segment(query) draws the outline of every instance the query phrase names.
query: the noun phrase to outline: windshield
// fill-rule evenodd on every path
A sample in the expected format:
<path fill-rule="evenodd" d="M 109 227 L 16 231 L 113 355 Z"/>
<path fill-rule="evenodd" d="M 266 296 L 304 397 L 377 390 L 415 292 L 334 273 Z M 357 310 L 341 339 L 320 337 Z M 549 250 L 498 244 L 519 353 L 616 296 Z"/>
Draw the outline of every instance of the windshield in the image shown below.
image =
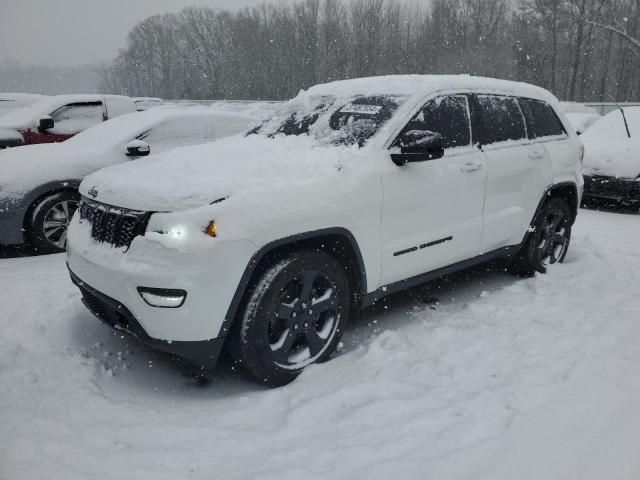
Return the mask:
<path fill-rule="evenodd" d="M 334 96 L 311 97 L 302 97 L 294 99 L 288 103 L 260 126 L 251 132 L 272 137 L 280 134 L 285 135 L 310 135 L 318 139 L 321 143 L 337 145 L 353 145 L 364 146 L 394 114 L 399 107 L 409 97 L 397 95 L 381 95 L 377 96 L 355 96 L 351 98 L 339 100 Z"/>

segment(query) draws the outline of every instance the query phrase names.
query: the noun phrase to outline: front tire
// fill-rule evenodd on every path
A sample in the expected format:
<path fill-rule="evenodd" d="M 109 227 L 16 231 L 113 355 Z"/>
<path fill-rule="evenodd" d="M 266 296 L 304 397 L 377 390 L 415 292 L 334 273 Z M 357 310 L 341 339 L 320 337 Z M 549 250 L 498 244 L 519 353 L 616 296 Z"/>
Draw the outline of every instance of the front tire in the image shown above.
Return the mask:
<path fill-rule="evenodd" d="M 574 216 L 570 207 L 563 199 L 555 197 L 546 202 L 537 218 L 532 232 L 528 237 L 521 249 L 516 255 L 507 269 L 514 274 L 527 277 L 535 274 L 535 272 L 546 273 L 549 265 L 563 262 L 569 247 Z"/>
<path fill-rule="evenodd" d="M 350 288 L 347 276 L 341 264 L 333 257 L 321 251 L 300 251 L 271 265 L 260 277 L 255 284 L 231 334 L 229 350 L 234 359 L 254 377 L 272 386 L 281 386 L 293 381 L 307 365 L 327 361 L 335 351 L 348 320 L 350 309 Z"/>
<path fill-rule="evenodd" d="M 42 197 L 34 204 L 25 223 L 25 232 L 28 244 L 35 253 L 59 253 L 66 251 L 66 243 L 68 226 L 78 205 L 79 199 L 78 193 L 71 191 L 63 191 Z"/>

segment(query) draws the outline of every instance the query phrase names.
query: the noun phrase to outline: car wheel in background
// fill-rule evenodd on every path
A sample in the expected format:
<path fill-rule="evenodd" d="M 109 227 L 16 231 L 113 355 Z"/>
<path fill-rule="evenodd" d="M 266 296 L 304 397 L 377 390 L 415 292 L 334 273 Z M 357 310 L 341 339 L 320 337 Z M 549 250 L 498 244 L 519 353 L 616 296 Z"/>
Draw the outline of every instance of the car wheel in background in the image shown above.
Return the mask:
<path fill-rule="evenodd" d="M 291 382 L 308 365 L 325 361 L 334 353 L 348 320 L 350 309 L 350 288 L 347 276 L 341 264 L 333 257 L 321 251 L 300 251 L 272 265 L 263 273 L 255 284 L 232 332 L 228 349 L 234 359 L 256 378 L 272 386 L 279 386 Z"/>
<path fill-rule="evenodd" d="M 528 237 L 521 249 L 516 255 L 509 266 L 509 272 L 523 276 L 530 276 L 537 272 L 546 273 L 548 266 L 563 262 L 569 246 L 573 221 L 573 213 L 568 204 L 563 199 L 555 197 L 546 202 L 536 220 L 533 231 Z"/>
<path fill-rule="evenodd" d="M 64 252 L 66 248 L 68 226 L 78 206 L 79 198 L 77 192 L 63 191 L 46 196 L 38 200 L 32 208 L 25 224 L 27 243 L 36 253 L 55 253 Z"/>

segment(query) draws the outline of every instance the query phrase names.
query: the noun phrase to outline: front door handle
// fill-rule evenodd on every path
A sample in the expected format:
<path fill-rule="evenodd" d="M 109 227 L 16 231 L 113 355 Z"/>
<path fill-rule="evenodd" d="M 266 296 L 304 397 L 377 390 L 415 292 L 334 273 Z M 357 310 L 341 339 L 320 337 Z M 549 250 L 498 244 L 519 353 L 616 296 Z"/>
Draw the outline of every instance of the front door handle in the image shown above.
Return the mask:
<path fill-rule="evenodd" d="M 546 154 L 547 153 L 543 150 L 534 150 L 529 153 L 529 157 L 534 160 L 538 160 L 544 158 Z"/>
<path fill-rule="evenodd" d="M 475 172 L 484 168 L 484 163 L 480 162 L 469 162 L 464 164 L 460 167 L 462 172 L 467 173 Z"/>

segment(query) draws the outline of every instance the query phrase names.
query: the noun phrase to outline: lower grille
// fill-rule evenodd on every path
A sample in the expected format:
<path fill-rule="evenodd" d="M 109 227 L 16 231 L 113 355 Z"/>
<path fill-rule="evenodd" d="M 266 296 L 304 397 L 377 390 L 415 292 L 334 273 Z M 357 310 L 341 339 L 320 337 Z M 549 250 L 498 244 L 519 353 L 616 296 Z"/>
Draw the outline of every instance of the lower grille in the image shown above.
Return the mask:
<path fill-rule="evenodd" d="M 106 243 L 115 247 L 124 247 L 128 248 L 135 237 L 144 233 L 150 213 L 146 212 L 116 207 L 92 201 L 83 197 L 80 203 L 79 210 L 80 223 L 87 222 L 91 225 L 91 235 L 94 240 L 101 243 Z"/>

